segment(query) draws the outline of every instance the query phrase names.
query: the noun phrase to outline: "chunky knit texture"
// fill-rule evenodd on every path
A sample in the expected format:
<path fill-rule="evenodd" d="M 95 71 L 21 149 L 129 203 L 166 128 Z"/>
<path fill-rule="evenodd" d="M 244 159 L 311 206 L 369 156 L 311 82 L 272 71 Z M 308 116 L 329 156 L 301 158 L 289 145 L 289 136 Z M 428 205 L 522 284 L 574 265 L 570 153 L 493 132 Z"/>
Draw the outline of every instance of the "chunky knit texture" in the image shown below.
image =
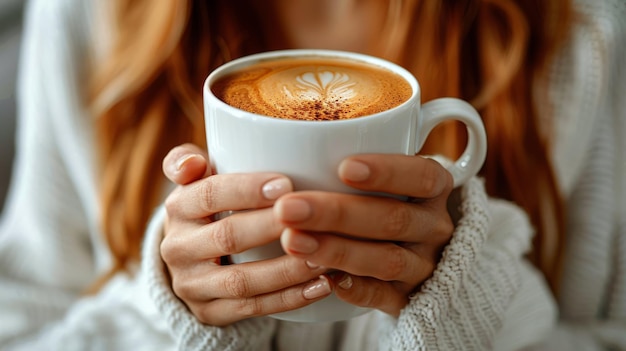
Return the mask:
<path fill-rule="evenodd" d="M 481 350 L 490 349 L 494 336 L 501 327 L 504 312 L 521 283 L 519 266 L 508 264 L 509 261 L 519 261 L 521 254 L 516 247 L 526 247 L 531 234 L 530 227 L 524 219 L 512 219 L 510 225 L 519 225 L 518 229 L 510 232 L 511 236 L 507 240 L 519 241 L 511 253 L 503 245 L 485 245 L 490 223 L 487 202 L 483 187 L 477 184 L 477 180 L 473 180 L 463 188 L 463 201 L 461 207 L 462 218 L 459 222 L 453 237 L 432 277 L 414 297 L 399 319 L 397 328 L 393 332 L 392 342 L 388 346 L 388 350 L 447 350 L 452 349 Z"/>
<path fill-rule="evenodd" d="M 147 230 L 141 265 L 133 275 L 116 275 L 97 296 L 82 296 L 81 291 L 110 266 L 111 257 L 99 231 L 92 123 L 82 103 L 82 75 L 92 55 L 88 49 L 92 36 L 94 0 L 30 0 L 28 7 L 22 65 L 20 69 L 18 143 L 13 185 L 0 226 L 0 349 L 9 350 L 358 350 L 516 350 L 535 347 L 539 350 L 583 350 L 626 349 L 626 120 L 626 72 L 626 3 L 622 0 L 577 0 L 576 5 L 582 15 L 574 37 L 551 70 L 548 89 L 536 93 L 542 114 L 556 114 L 554 153 L 558 176 L 568 203 L 568 240 L 561 293 L 553 300 L 540 274 L 523 258 L 529 249 L 533 231 L 524 213 L 511 203 L 487 198 L 480 179 L 473 179 L 460 189 L 460 221 L 432 277 L 414 294 L 398 319 L 375 311 L 342 323 L 298 324 L 260 317 L 220 328 L 200 324 L 171 291 L 159 253 L 164 211 L 158 208 Z"/>

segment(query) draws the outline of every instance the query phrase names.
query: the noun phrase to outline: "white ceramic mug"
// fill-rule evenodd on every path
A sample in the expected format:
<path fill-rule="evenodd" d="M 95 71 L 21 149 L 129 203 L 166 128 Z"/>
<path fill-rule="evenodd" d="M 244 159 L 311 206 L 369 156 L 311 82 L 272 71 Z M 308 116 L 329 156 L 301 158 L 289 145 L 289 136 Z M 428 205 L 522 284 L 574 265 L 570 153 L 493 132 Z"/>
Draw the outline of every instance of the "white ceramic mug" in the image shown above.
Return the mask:
<path fill-rule="evenodd" d="M 346 157 L 356 154 L 371 153 L 415 155 L 421 148 L 431 130 L 440 123 L 447 120 L 459 120 L 467 126 L 468 142 L 465 150 L 459 159 L 446 167 L 453 177 L 455 187 L 461 185 L 480 170 L 486 155 L 486 136 L 480 116 L 472 106 L 462 100 L 451 98 L 436 99 L 423 105 L 420 104 L 420 89 L 416 78 L 409 72 L 397 65 L 381 59 L 356 53 L 322 50 L 285 50 L 262 53 L 241 58 L 230 62 L 218 68 L 209 75 L 204 86 L 204 101 L 207 144 L 211 165 L 217 173 L 278 172 L 290 177 L 296 190 L 320 190 L 351 193 L 361 192 L 342 183 L 337 174 L 338 165 Z M 308 57 L 339 58 L 372 64 L 392 71 L 400 75 L 411 85 L 412 96 L 399 106 L 372 115 L 350 119 L 329 121 L 310 121 L 273 118 L 244 111 L 228 105 L 216 97 L 209 87 L 221 77 L 262 61 L 289 58 Z M 345 303 L 333 295 L 303 308 L 272 315 L 276 318 L 293 321 L 315 322 L 345 320 L 361 314 L 369 310 Z M 238 263 L 271 258 L 284 254 L 279 243 L 271 244 L 233 255 L 233 262 Z"/>

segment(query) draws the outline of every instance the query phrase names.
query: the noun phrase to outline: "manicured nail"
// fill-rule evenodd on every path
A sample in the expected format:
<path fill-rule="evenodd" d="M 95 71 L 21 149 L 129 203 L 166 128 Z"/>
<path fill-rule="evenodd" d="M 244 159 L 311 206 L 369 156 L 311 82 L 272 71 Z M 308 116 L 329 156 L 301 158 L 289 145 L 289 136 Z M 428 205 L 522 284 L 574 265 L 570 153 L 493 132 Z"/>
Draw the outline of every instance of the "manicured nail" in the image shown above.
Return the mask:
<path fill-rule="evenodd" d="M 306 262 L 305 260 L 305 264 L 308 265 L 306 266 L 313 270 L 316 269 L 320 268 L 320 266 L 314 263 L 307 260 Z"/>
<path fill-rule="evenodd" d="M 188 154 L 180 158 L 176 161 L 175 166 L 176 171 L 181 171 L 187 163 L 191 160 L 200 156 L 196 154 Z"/>
<path fill-rule="evenodd" d="M 355 182 L 359 182 L 367 180 L 370 176 L 370 170 L 369 166 L 362 162 L 353 160 L 344 160 L 340 165 L 339 169 L 339 173 L 347 180 Z"/>
<path fill-rule="evenodd" d="M 331 289 L 328 279 L 324 275 L 320 275 L 319 278 L 308 285 L 303 289 L 303 294 L 304 298 L 309 300 L 318 298 L 330 294 L 332 290 Z"/>
<path fill-rule="evenodd" d="M 297 199 L 285 199 L 282 203 L 280 216 L 282 220 L 290 222 L 301 221 L 306 219 L 310 217 L 312 211 L 310 205 L 305 200 Z"/>
<path fill-rule="evenodd" d="M 351 288 L 353 284 L 353 281 L 350 275 L 346 273 L 344 273 L 344 277 L 337 283 L 339 287 L 346 290 Z"/>
<path fill-rule="evenodd" d="M 291 190 L 291 185 L 288 179 L 283 178 L 274 179 L 269 181 L 263 185 L 262 190 L 263 195 L 266 199 L 270 200 L 274 200 L 287 193 Z"/>
<path fill-rule="evenodd" d="M 281 240 L 288 250 L 291 251 L 304 254 L 310 254 L 314 252 L 319 248 L 319 244 L 315 237 L 305 234 L 298 232 L 297 234 L 290 229 L 288 227 L 285 231 L 284 239 L 281 235 Z"/>

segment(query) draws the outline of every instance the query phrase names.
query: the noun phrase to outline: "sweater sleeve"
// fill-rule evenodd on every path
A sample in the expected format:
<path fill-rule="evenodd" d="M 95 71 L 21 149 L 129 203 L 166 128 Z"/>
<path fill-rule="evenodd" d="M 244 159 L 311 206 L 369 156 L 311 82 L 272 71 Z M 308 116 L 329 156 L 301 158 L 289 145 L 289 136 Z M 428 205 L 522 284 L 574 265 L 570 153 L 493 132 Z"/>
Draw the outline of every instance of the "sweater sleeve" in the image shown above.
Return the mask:
<path fill-rule="evenodd" d="M 561 137 L 567 137 L 572 145 L 580 144 L 573 158 L 580 158 L 580 168 L 561 173 L 572 192 L 567 202 L 568 216 L 563 277 L 558 302 L 558 322 L 554 326 L 556 310 L 541 278 L 522 258 L 530 237 L 530 229 L 520 212 L 491 201 L 491 224 L 487 227 L 487 216 L 481 213 L 481 201 L 472 200 L 474 191 L 464 189 L 463 218 L 433 277 L 414 298 L 397 321 L 390 322 L 393 326 L 386 348 L 395 350 L 410 349 L 439 350 L 457 349 L 470 350 L 512 350 L 516 349 L 559 350 L 601 350 L 626 349 L 626 218 L 624 210 L 626 202 L 626 101 L 623 97 L 626 85 L 626 3 L 621 0 L 576 0 L 575 7 L 583 19 L 573 38 L 575 45 L 569 47 L 559 72 L 551 94 L 564 99 L 556 101 L 562 119 L 582 111 L 571 111 L 576 108 L 582 109 L 583 119 L 593 121 L 585 131 L 580 130 L 581 126 L 574 123 L 559 131 Z M 569 164 L 572 158 L 559 156 L 557 162 Z"/>
<path fill-rule="evenodd" d="M 42 18 L 42 14 L 47 8 L 38 1 L 30 1 L 28 7 L 28 12 L 22 44 L 18 86 L 17 152 L 15 157 L 11 187 L 0 226 L 0 345 L 37 332 L 47 324 L 62 317 L 65 311 L 77 298 L 82 288 L 88 283 L 93 273 L 93 261 L 85 210 L 71 172 L 67 169 L 67 160 L 60 148 L 57 130 L 58 125 L 50 107 L 61 91 L 50 92 L 54 79 L 73 79 L 57 75 L 49 69 L 56 60 L 54 54 L 45 50 L 51 41 L 59 45 L 64 45 L 58 38 L 60 31 Z"/>
<path fill-rule="evenodd" d="M 532 232 L 529 222 L 523 211 L 510 203 L 496 200 L 488 201 L 482 183 L 477 179 L 473 179 L 462 188 L 460 212 L 462 216 L 458 223 L 451 242 L 444 250 L 442 258 L 432 276 L 412 298 L 397 320 L 387 320 L 392 326 L 381 344 L 381 349 L 396 350 L 516 350 L 537 343 L 551 330 L 555 320 L 555 307 L 545 284 L 538 273 L 524 260 L 523 255 L 529 250 Z"/>
<path fill-rule="evenodd" d="M 270 350 L 271 341 L 276 327 L 276 321 L 268 317 L 254 318 L 246 320 L 224 327 L 215 327 L 200 323 L 197 319 L 173 293 L 160 253 L 159 248 L 162 237 L 162 226 L 165 215 L 165 209 L 161 206 L 152 219 L 145 239 L 143 251 L 142 272 L 149 291 L 150 297 L 159 311 L 163 316 L 177 341 L 179 349 L 190 350 L 212 350 L 216 351 L 229 350 Z"/>
<path fill-rule="evenodd" d="M 89 296 L 82 293 L 103 269 L 107 269 L 109 253 L 101 238 L 97 223 L 97 203 L 92 164 L 93 147 L 90 120 L 81 103 L 82 71 L 84 67 L 85 37 L 89 31 L 88 22 L 91 1 L 59 0 L 33 0 L 28 2 L 23 36 L 18 85 L 18 111 L 17 150 L 12 185 L 0 226 L 0 350 L 167 350 L 172 348 L 172 340 L 153 306 L 149 303 L 141 280 L 122 273 L 112 279 L 97 295 Z"/>
<path fill-rule="evenodd" d="M 91 133 L 89 119 L 80 102 L 81 73 L 84 66 L 82 45 L 87 31 L 86 16 L 89 12 L 90 1 L 54 0 L 31 0 L 27 5 L 18 80 L 18 101 L 17 150 L 10 192 L 0 226 L 0 350 L 34 350 L 155 349 L 156 345 L 167 345 L 167 333 L 158 333 L 158 319 L 154 318 L 149 305 L 134 300 L 141 300 L 141 287 L 128 277 L 119 275 L 96 296 L 86 296 L 82 293 L 95 278 L 98 270 L 106 266 L 107 252 L 97 229 L 97 207 L 91 163 L 93 147 L 89 141 Z"/>
<path fill-rule="evenodd" d="M 567 201 L 567 242 L 565 248 L 563 276 L 559 296 L 560 320 L 555 332 L 551 334 L 537 350 L 626 350 L 626 125 L 626 101 L 624 97 L 626 86 L 626 2 L 619 0 L 594 1 L 590 0 L 577 0 L 577 9 L 585 19 L 566 55 L 576 60 L 572 67 L 585 73 L 574 80 L 569 76 L 563 76 L 554 84 L 560 88 L 576 83 L 583 88 L 573 91 L 578 92 L 584 89 L 585 95 L 583 100 L 574 106 L 583 106 L 581 119 L 593 120 L 589 129 L 590 141 L 581 153 L 584 161 L 572 184 L 572 191 Z M 571 106 L 571 99 L 557 101 L 558 106 Z M 570 144 L 579 142 L 577 133 L 572 133 Z"/>

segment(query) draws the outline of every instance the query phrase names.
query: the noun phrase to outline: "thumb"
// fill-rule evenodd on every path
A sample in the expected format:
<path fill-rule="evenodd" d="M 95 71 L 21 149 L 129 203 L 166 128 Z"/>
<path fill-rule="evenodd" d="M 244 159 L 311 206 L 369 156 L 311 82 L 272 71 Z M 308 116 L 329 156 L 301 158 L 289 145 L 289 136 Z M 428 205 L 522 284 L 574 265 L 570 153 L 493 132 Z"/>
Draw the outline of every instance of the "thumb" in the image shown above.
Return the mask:
<path fill-rule="evenodd" d="M 163 160 L 162 167 L 165 176 L 171 181 L 179 185 L 184 185 L 195 181 L 210 175 L 210 169 L 208 159 L 208 153 L 196 145 L 188 143 L 172 148 Z"/>

